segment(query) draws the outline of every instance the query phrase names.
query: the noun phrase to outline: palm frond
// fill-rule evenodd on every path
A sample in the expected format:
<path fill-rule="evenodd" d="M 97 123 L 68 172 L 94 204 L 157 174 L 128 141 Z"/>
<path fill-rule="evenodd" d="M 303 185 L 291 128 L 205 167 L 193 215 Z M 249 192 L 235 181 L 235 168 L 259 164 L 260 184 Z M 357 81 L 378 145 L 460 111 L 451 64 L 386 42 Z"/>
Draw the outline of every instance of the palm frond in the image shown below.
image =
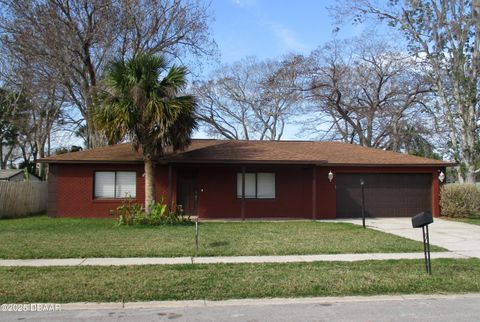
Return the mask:
<path fill-rule="evenodd" d="M 168 74 L 164 77 L 160 83 L 159 89 L 165 96 L 169 97 L 173 97 L 177 95 L 186 85 L 186 79 L 187 71 L 185 67 L 178 67 L 174 66 L 168 70 Z"/>
<path fill-rule="evenodd" d="M 111 62 L 108 69 L 106 82 L 107 88 L 101 99 L 102 105 L 96 116 L 99 126 L 107 135 L 111 141 L 127 135 L 131 138 L 136 148 L 142 150 L 145 156 L 156 157 L 163 155 L 165 150 L 169 146 L 176 150 L 185 148 L 190 142 L 191 135 L 196 126 L 194 111 L 197 104 L 193 96 L 177 96 L 186 85 L 186 79 L 187 71 L 185 67 L 171 67 L 167 71 L 165 60 L 163 57 L 145 54 L 141 54 L 127 61 L 119 60 Z M 166 76 L 160 79 L 161 75 L 166 70 Z"/>

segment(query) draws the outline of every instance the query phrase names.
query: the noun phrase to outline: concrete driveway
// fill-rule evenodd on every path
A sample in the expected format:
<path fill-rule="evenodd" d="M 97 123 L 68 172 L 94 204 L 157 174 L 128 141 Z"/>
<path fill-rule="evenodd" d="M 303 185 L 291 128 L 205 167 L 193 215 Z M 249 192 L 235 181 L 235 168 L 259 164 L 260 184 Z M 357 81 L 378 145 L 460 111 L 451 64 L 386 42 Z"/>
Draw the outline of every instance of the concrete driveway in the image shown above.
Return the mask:
<path fill-rule="evenodd" d="M 434 223 L 429 225 L 430 239 L 430 243 L 447 249 L 448 250 L 464 256 L 480 258 L 480 226 L 476 225 L 435 218 Z M 410 218 L 367 218 L 366 223 L 367 227 L 392 234 L 415 240 L 422 241 L 422 233 L 421 228 L 413 229 Z M 350 222 L 355 224 L 362 225 L 362 219 L 346 219 L 344 220 L 336 220 L 340 222 Z"/>

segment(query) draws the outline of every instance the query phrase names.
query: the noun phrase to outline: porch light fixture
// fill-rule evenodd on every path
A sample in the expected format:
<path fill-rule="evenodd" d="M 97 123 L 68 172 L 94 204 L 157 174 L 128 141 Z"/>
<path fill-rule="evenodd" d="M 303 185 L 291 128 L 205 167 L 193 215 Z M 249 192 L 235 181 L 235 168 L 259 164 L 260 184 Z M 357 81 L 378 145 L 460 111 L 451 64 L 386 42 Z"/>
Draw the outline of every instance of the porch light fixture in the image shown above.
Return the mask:
<path fill-rule="evenodd" d="M 328 178 L 329 182 L 332 182 L 334 175 L 331 170 L 328 174 Z"/>
<path fill-rule="evenodd" d="M 441 181 L 439 182 L 444 182 L 445 178 L 445 173 L 444 175 L 443 171 L 440 171 L 440 173 L 438 177 L 438 179 Z"/>

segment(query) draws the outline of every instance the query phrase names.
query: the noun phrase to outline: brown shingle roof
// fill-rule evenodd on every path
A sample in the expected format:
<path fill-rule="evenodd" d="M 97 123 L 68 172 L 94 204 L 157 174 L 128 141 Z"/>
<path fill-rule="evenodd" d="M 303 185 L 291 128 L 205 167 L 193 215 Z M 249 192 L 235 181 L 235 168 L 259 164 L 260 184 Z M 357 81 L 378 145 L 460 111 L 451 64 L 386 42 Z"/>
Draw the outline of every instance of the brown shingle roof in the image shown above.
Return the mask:
<path fill-rule="evenodd" d="M 453 164 L 447 162 L 388 151 L 337 142 L 289 141 L 238 141 L 216 140 L 200 140 L 196 139 L 185 151 L 167 155 L 159 162 L 190 163 L 290 163 L 369 166 L 367 165 L 388 166 L 398 165 L 403 166 L 448 166 Z M 135 152 L 130 143 L 116 145 L 53 156 L 41 160 L 42 162 L 57 163 L 142 163 L 142 157 L 141 152 Z"/>

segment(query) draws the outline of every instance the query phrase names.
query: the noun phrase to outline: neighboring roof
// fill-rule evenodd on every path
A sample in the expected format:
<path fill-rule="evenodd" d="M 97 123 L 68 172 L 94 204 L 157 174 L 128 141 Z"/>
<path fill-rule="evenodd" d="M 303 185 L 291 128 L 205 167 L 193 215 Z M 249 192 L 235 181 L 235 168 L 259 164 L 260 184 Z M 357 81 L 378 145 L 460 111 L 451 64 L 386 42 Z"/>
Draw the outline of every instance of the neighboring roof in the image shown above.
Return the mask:
<path fill-rule="evenodd" d="M 450 166 L 455 164 L 449 162 L 413 156 L 411 155 L 337 142 L 299 141 L 237 141 L 201 139 L 195 139 L 185 151 L 168 154 L 158 162 L 167 163 L 221 163 L 240 164 L 244 163 L 285 164 L 295 163 L 300 164 L 334 165 L 381 166 Z M 143 163 L 141 152 L 135 151 L 130 143 L 127 143 L 52 156 L 39 161 L 53 163 Z"/>
<path fill-rule="evenodd" d="M 0 180 L 7 180 L 19 174 L 19 173 L 23 173 L 23 169 L 4 169 L 0 170 Z"/>
<path fill-rule="evenodd" d="M 1 170 L 0 171 L 0 180 L 4 181 L 12 178 L 19 174 L 22 174 L 23 177 L 24 169 L 3 169 Z M 41 178 L 34 174 L 30 173 L 29 172 L 29 176 L 30 178 L 34 177 L 38 179 L 39 180 L 41 180 Z"/>

